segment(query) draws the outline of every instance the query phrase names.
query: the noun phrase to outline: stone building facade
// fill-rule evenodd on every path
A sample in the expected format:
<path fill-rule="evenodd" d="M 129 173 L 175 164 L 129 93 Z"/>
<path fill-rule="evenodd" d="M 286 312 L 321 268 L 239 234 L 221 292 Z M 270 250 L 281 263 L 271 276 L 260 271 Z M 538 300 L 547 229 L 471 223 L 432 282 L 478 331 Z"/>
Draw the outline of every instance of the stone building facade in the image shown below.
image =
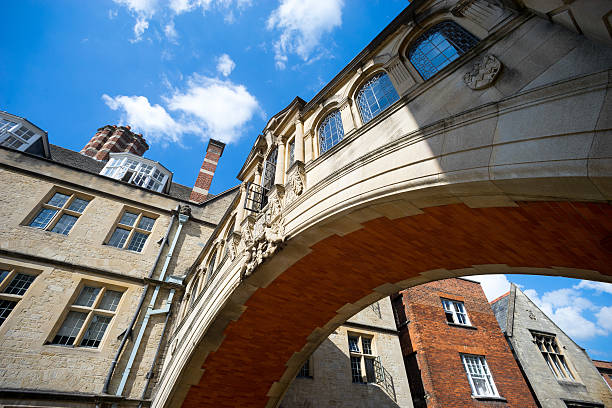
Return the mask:
<path fill-rule="evenodd" d="M 292 383 L 280 404 L 280 408 L 332 407 L 337 408 L 371 407 L 392 408 L 413 408 L 412 401 L 402 358 L 400 344 L 390 300 L 386 298 L 375 303 L 358 313 L 337 329 L 315 350 Z"/>
<path fill-rule="evenodd" d="M 415 408 L 433 407 L 437 408 L 456 407 L 509 407 L 524 408 L 537 406 L 504 338 L 489 304 L 479 283 L 465 279 L 453 278 L 420 285 L 403 291 L 392 299 L 400 331 L 401 346 Z"/>
<path fill-rule="evenodd" d="M 529 383 L 540 406 L 544 408 L 591 408 L 612 406 L 612 392 L 585 350 L 580 347 L 568 336 L 525 295 L 516 285 L 512 284 L 510 292 L 492 303 L 492 307 L 499 324 L 526 379 Z"/>
<path fill-rule="evenodd" d="M 144 141 L 140 135 L 130 135 L 129 129 L 106 126 L 102 130 L 124 130 L 122 138 L 112 137 L 98 147 L 110 155 L 111 161 L 101 161 L 48 143 L 47 134 L 43 132 L 22 141 L 42 145 L 40 149 L 0 147 L 1 210 L 0 239 L 0 406 L 20 406 L 87 407 L 111 405 L 136 406 L 149 399 L 156 380 L 157 364 L 164 353 L 167 328 L 177 310 L 183 291 L 182 279 L 201 248 L 198 244 L 210 234 L 236 193 L 236 188 L 208 199 L 202 203 L 189 202 L 191 188 L 174 183 L 164 167 L 134 153 L 134 145 L 142 146 Z M 7 122 L 10 134 L 23 135 L 22 129 L 38 129 L 20 117 L 0 112 L 0 118 Z M 118 164 L 112 174 L 106 171 L 112 163 Z M 94 146 L 90 143 L 83 153 L 91 153 Z M 129 164 L 123 170 L 120 163 Z"/>

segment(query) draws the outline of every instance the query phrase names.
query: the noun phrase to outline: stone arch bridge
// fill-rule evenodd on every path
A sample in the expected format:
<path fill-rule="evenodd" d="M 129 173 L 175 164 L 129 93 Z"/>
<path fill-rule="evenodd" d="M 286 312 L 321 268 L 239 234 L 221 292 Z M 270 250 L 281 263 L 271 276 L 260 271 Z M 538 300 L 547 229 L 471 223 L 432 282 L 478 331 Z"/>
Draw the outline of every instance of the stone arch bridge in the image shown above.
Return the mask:
<path fill-rule="evenodd" d="M 177 325 L 170 339 L 153 406 L 218 407 L 275 407 L 304 361 L 337 326 L 369 304 L 407 287 L 447 277 L 493 273 L 523 273 L 565 276 L 612 282 L 612 90 L 612 48 L 594 35 L 585 37 L 533 14 L 533 10 L 505 8 L 495 1 L 491 22 L 474 22 L 465 10 L 449 7 L 447 2 L 415 2 L 308 104 L 299 98 L 269 121 L 263 135 L 259 136 L 239 177 L 245 184 L 192 268 Z M 440 19 L 453 19 L 474 32 L 481 43 L 425 82 L 404 57 L 404 50 L 419 30 Z M 353 98 L 355 89 L 376 70 L 388 72 L 400 98 L 365 125 L 360 119 Z M 340 110 L 345 130 L 344 139 L 327 152 L 319 152 L 317 125 L 333 106 Z M 501 62 L 500 76 L 486 89 L 473 90 L 464 80 L 465 72 L 473 72 L 474 62 L 489 54 Z M 265 208 L 253 207 L 266 165 L 261 165 L 273 150 L 278 148 L 274 182 Z M 465 6 L 487 2 L 461 2 Z M 291 148 L 295 162 L 288 160 Z"/>

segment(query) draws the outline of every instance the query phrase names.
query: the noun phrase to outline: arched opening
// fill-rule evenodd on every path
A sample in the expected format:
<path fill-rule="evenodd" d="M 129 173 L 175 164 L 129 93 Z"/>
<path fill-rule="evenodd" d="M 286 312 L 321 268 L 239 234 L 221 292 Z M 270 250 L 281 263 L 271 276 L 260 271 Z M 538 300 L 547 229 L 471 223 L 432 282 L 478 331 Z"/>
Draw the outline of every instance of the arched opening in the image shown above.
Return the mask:
<path fill-rule="evenodd" d="M 455 276 L 510 272 L 569 276 L 612 282 L 610 252 L 606 245 L 612 226 L 612 208 L 604 203 L 560 202 L 521 202 L 515 207 L 471 208 L 461 203 L 425 208 L 420 214 L 393 219 L 382 217 L 363 222 L 363 228 L 341 236 L 334 234 L 309 246 L 309 252 L 302 249 L 304 245 L 297 236 L 274 258 L 241 284 L 239 306 L 228 303 L 222 318 L 210 326 L 198 354 L 192 357 L 192 372 L 184 376 L 174 402 L 184 401 L 182 406 L 277 406 L 285 390 L 311 353 L 330 333 L 350 316 L 375 301 L 407 287 Z M 283 253 L 299 253 L 292 262 L 282 258 Z"/>

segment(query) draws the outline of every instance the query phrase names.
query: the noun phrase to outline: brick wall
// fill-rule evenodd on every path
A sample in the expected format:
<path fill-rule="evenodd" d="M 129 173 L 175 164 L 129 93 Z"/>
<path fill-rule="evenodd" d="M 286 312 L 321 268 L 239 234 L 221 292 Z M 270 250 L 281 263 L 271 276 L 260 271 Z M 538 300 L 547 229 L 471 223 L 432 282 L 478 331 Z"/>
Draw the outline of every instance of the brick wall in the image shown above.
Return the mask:
<path fill-rule="evenodd" d="M 403 291 L 399 295 L 404 303 L 408 324 L 400 329 L 400 335 L 407 371 L 416 408 L 427 399 L 427 407 L 535 407 L 536 405 L 482 290 L 478 283 L 460 279 L 448 279 L 422 285 Z M 483 401 L 474 399 L 461 358 L 460 353 L 484 355 L 500 396 L 508 401 Z M 447 323 L 440 297 L 464 302 L 472 327 L 463 327 Z M 419 402 L 419 387 L 421 398 Z"/>
<path fill-rule="evenodd" d="M 203 202 L 208 196 L 214 174 L 219 161 L 224 149 L 225 144 L 210 138 L 207 148 L 206 154 L 202 165 L 200 169 L 190 196 L 190 201 L 197 202 Z"/>
<path fill-rule="evenodd" d="M 149 147 L 142 135 L 132 132 L 130 126 L 119 126 L 107 125 L 98 129 L 96 133 L 83 149 L 80 153 L 94 158 L 101 161 L 108 160 L 110 152 L 129 152 L 141 157 Z"/>

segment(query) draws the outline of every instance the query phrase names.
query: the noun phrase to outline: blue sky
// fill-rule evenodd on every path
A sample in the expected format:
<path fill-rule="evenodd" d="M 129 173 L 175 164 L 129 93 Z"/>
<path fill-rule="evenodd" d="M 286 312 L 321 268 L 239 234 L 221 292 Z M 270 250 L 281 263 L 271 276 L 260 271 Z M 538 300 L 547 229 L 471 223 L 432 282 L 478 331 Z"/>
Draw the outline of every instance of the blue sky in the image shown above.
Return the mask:
<path fill-rule="evenodd" d="M 107 124 L 128 124 L 145 136 L 151 148 L 144 156 L 158 161 L 174 172 L 174 181 L 192 186 L 202 162 L 206 142 L 211 136 L 228 143 L 215 176 L 211 191 L 216 194 L 237 184 L 235 177 L 257 136 L 269 117 L 282 109 L 298 95 L 308 101 L 331 79 L 409 3 L 405 0 L 80 0 L 5 0 L 2 13 L 8 17 L 0 27 L 2 63 L 0 67 L 0 109 L 26 118 L 47 131 L 51 142 L 79 151 L 100 127 Z M 560 278 L 498 275 L 480 278 L 488 298 L 493 299 L 508 290 L 508 279 L 518 284 L 581 345 L 596 358 L 612 360 L 612 285 L 586 283 Z"/>

